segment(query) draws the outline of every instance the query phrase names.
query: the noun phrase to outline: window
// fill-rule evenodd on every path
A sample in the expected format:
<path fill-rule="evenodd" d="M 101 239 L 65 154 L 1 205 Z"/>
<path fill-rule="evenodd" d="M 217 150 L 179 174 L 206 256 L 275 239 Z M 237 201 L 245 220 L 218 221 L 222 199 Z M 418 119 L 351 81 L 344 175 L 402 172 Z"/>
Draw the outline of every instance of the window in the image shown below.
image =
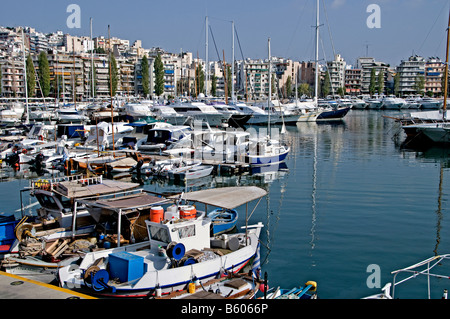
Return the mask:
<path fill-rule="evenodd" d="M 180 238 L 181 239 L 195 236 L 195 225 L 191 225 L 187 226 L 178 228 L 179 239 Z"/>
<path fill-rule="evenodd" d="M 151 239 L 169 244 L 171 240 L 167 229 L 162 227 L 151 225 L 148 226 L 148 227 Z"/>

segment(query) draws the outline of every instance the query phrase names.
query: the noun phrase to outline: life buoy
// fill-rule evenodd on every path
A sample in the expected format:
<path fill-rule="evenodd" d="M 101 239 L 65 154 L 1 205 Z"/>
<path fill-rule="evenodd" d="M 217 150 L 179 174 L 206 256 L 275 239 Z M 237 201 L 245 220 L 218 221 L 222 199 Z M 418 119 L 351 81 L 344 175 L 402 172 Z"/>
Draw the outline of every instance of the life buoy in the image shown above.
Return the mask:
<path fill-rule="evenodd" d="M 315 291 L 317 290 L 317 283 L 314 281 L 309 281 L 305 283 L 305 286 L 311 285 L 312 286 L 309 290 L 314 292 Z"/>
<path fill-rule="evenodd" d="M 28 152 L 28 150 L 26 149 L 22 149 L 22 153 L 25 154 L 29 153 Z"/>
<path fill-rule="evenodd" d="M 44 139 L 43 135 L 39 135 L 38 139 L 39 137 L 39 140 L 43 141 Z"/>

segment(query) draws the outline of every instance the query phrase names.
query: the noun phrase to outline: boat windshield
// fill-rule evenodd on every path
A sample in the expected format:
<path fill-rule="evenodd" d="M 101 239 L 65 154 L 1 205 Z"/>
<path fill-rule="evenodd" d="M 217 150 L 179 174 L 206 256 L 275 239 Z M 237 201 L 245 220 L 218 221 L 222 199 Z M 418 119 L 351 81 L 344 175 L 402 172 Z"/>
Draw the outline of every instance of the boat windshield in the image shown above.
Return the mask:
<path fill-rule="evenodd" d="M 148 228 L 151 239 L 156 241 L 163 242 L 169 244 L 171 240 L 169 233 L 167 228 L 161 227 L 154 225 L 149 225 Z"/>

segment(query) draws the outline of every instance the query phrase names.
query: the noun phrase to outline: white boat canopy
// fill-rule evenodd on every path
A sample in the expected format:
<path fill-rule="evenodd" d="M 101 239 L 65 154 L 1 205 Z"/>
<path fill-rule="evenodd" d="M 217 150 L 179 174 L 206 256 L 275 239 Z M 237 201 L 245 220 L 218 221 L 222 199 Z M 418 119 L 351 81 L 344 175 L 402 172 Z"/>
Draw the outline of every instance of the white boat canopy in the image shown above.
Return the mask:
<path fill-rule="evenodd" d="M 184 193 L 181 198 L 187 201 L 193 201 L 227 209 L 233 209 L 252 201 L 267 195 L 267 191 L 261 188 L 254 186 L 241 186 L 239 187 L 227 187 L 203 190 L 188 193 Z M 174 199 L 179 197 L 178 195 L 169 197 Z"/>

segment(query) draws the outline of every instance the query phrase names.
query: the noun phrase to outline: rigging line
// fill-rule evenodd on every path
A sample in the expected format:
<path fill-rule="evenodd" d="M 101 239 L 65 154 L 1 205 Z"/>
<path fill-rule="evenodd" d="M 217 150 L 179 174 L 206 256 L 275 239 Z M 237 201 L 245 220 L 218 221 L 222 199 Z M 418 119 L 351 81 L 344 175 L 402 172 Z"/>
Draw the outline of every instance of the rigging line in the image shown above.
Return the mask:
<path fill-rule="evenodd" d="M 241 45 L 237 31 L 236 27 L 235 25 L 234 29 L 236 37 L 240 51 L 242 59 L 243 60 L 245 60 L 242 49 Z"/>
<path fill-rule="evenodd" d="M 221 60 L 217 47 L 214 36 L 214 34 L 213 34 L 211 26 L 209 26 L 209 29 L 211 33 L 211 37 L 212 37 L 216 52 L 218 57 L 218 61 L 220 62 Z"/>
<path fill-rule="evenodd" d="M 197 50 L 198 52 L 200 47 L 200 43 L 204 38 L 204 32 L 206 32 L 206 30 L 203 22 L 202 26 L 202 30 L 199 36 L 199 39 L 197 45 Z"/>
<path fill-rule="evenodd" d="M 328 19 L 327 10 L 326 12 L 325 2 L 322 0 L 323 4 L 324 11 L 327 23 L 327 26 L 330 38 L 332 48 L 333 52 L 333 56 L 336 56 L 335 47 L 334 49 L 334 44 L 331 32 L 330 25 Z"/>
<path fill-rule="evenodd" d="M 305 8 L 308 3 L 308 1 L 305 1 L 304 5 L 301 11 L 301 15 L 298 18 L 296 26 L 293 33 L 287 49 L 286 52 L 286 56 L 288 56 L 288 53 L 290 49 L 295 36 L 299 27 L 300 22 L 304 12 L 305 12 Z"/>
<path fill-rule="evenodd" d="M 331 76 L 330 72 L 328 72 L 328 76 L 330 81 L 330 86 L 332 94 L 333 97 L 335 95 L 334 90 L 333 84 L 332 83 Z M 322 37 L 320 37 L 320 40 L 322 47 L 323 54 L 326 65 L 327 65 L 327 60 L 324 48 L 323 41 Z M 328 70 L 328 65 L 327 68 Z"/>
<path fill-rule="evenodd" d="M 437 22 L 441 15 L 444 10 L 443 10 L 446 5 L 448 5 L 448 2 L 450 1 L 447 1 L 439 12 L 439 14 L 435 21 L 434 22 L 432 26 L 428 32 L 424 40 L 418 50 L 419 53 L 422 49 L 424 45 L 432 31 Z M 447 11 L 448 13 L 448 10 Z"/>

